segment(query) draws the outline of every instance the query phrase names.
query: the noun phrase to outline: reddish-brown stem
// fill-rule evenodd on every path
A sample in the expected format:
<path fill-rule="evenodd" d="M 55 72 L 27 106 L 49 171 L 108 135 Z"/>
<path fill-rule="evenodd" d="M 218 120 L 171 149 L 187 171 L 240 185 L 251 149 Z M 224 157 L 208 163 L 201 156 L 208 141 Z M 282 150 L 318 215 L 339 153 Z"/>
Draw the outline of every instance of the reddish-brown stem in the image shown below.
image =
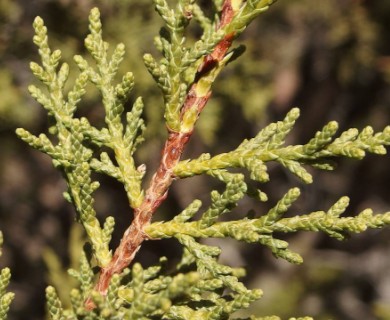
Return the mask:
<path fill-rule="evenodd" d="M 101 269 L 95 290 L 104 295 L 106 295 L 110 280 L 115 273 L 119 273 L 131 263 L 135 255 L 139 249 L 142 243 L 147 237 L 143 231 L 143 228 L 150 223 L 153 214 L 166 197 L 169 188 L 174 178 L 173 169 L 180 160 L 180 158 L 192 132 L 187 133 L 169 132 L 169 135 L 162 151 L 162 157 L 158 168 L 151 181 L 150 186 L 146 192 L 144 200 L 140 206 L 134 210 L 134 218 L 131 224 L 124 234 L 119 245 L 116 250 L 112 259 L 108 266 Z M 89 297 L 85 304 L 88 309 L 95 308 L 92 301 Z"/>
<path fill-rule="evenodd" d="M 140 206 L 134 210 L 134 218 L 130 226 L 125 232 L 119 245 L 116 250 L 110 263 L 105 267 L 100 270 L 99 278 L 95 288 L 95 290 L 106 296 L 111 277 L 115 274 L 119 273 L 131 263 L 140 247 L 143 241 L 147 239 L 147 235 L 143 231 L 144 227 L 149 224 L 155 211 L 165 199 L 170 186 L 175 178 L 173 171 L 174 168 L 180 160 L 185 147 L 191 136 L 193 131 L 179 132 L 172 131 L 168 129 L 168 137 L 163 148 L 160 164 L 150 183 L 149 187 L 146 191 L 144 200 Z M 199 80 L 217 65 L 223 58 L 231 45 L 234 35 L 230 34 L 217 44 L 212 53 L 206 56 L 198 69 L 194 82 L 191 86 L 181 109 L 181 118 L 189 109 L 196 110 L 198 117 L 211 95 L 211 90 L 202 96 L 198 96 L 196 88 Z M 221 20 L 218 28 L 221 28 L 230 22 L 234 16 L 231 4 L 231 0 L 225 0 L 222 11 Z M 88 309 L 95 308 L 92 301 L 89 297 L 85 304 Z"/>

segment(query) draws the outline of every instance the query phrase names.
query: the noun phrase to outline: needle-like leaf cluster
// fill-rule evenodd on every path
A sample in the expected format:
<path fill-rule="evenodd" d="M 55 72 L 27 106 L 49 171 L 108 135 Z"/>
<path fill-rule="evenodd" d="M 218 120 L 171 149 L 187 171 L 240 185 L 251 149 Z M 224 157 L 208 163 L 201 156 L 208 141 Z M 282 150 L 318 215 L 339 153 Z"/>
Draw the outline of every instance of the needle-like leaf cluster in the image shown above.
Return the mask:
<path fill-rule="evenodd" d="M 7 268 L 7 267 L 0 270 L 0 320 L 7 319 L 7 315 L 12 301 L 13 301 L 14 297 L 14 293 L 10 292 L 7 292 L 7 288 L 9 284 L 11 276 L 11 272 L 9 268 Z M 3 235 L 1 231 L 0 232 L 0 257 L 2 254 L 1 248 L 3 244 Z"/>
<path fill-rule="evenodd" d="M 95 253 L 98 265 L 105 266 L 111 259 L 111 253 L 108 246 L 115 221 L 110 216 L 102 228 L 96 216 L 94 205 L 93 192 L 99 187 L 99 183 L 92 180 L 91 175 L 93 171 L 106 174 L 122 182 L 126 191 L 131 206 L 137 206 L 142 200 L 141 181 L 143 174 L 142 170 L 137 170 L 132 156 L 137 146 L 142 140 L 142 133 L 145 128 L 141 115 L 143 104 L 140 98 L 135 101 L 132 110 L 126 113 L 126 123 L 121 122 L 124 111 L 124 105 L 134 84 L 133 76 L 130 72 L 126 73 L 118 84 L 114 84 L 114 78 L 125 53 L 123 44 L 118 45 L 110 57 L 108 55 L 108 44 L 102 40 L 101 24 L 98 9 L 93 9 L 90 16 L 90 33 L 84 42 L 95 62 L 93 67 L 85 59 L 76 55 L 74 59 L 80 71 L 70 92 L 65 92 L 64 87 L 69 75 L 69 66 L 65 62 L 59 67 L 61 52 L 57 50 L 52 52 L 49 47 L 46 27 L 38 16 L 34 23 L 35 32 L 34 43 L 38 46 L 43 65 L 31 62 L 31 68 L 34 74 L 46 86 L 46 92 L 33 85 L 29 87 L 30 93 L 48 112 L 49 117 L 53 118 L 55 124 L 50 132 L 57 137 L 57 144 L 44 133 L 36 136 L 23 129 L 18 129 L 17 134 L 27 143 L 52 157 L 54 165 L 62 171 L 68 183 L 68 190 L 64 195 L 76 208 L 79 220 L 86 230 Z M 105 112 L 105 121 L 107 126 L 100 129 L 93 127 L 85 117 L 79 118 L 75 117 L 76 104 L 81 100 L 88 82 L 92 82 L 100 91 Z M 98 150 L 99 157 L 94 157 L 95 147 L 104 147 L 113 150 L 115 160 L 103 149 Z"/>

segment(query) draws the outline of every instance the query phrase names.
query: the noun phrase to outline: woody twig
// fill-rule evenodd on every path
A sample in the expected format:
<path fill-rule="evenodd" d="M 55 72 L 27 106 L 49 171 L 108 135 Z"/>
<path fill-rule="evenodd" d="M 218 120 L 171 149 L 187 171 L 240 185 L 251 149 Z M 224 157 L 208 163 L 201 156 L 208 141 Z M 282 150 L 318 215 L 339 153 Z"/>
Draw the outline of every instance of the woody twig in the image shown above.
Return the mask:
<path fill-rule="evenodd" d="M 172 183 L 176 179 L 173 170 L 178 163 L 189 140 L 192 135 L 196 121 L 211 96 L 211 84 L 222 68 L 224 63 L 224 59 L 231 45 L 235 35 L 233 32 L 224 36 L 224 38 L 217 44 L 212 52 L 204 57 L 202 62 L 198 68 L 193 84 L 191 85 L 180 111 L 181 126 L 179 132 L 168 128 L 168 137 L 163 148 L 160 163 L 158 168 L 151 180 L 149 187 L 146 191 L 144 199 L 140 206 L 134 209 L 134 218 L 131 224 L 125 232 L 118 247 L 117 248 L 110 263 L 105 267 L 100 270 L 99 278 L 95 288 L 101 295 L 106 295 L 110 280 L 114 274 L 119 273 L 132 262 L 143 241 L 147 239 L 147 235 L 143 232 L 143 228 L 150 223 L 153 215 L 164 200 Z M 231 0 L 226 0 L 223 5 L 222 9 L 220 22 L 216 28 L 221 29 L 230 23 L 239 8 L 236 4 L 234 9 Z M 94 307 L 93 301 L 89 298 L 86 302 L 86 307 L 90 309 Z"/>

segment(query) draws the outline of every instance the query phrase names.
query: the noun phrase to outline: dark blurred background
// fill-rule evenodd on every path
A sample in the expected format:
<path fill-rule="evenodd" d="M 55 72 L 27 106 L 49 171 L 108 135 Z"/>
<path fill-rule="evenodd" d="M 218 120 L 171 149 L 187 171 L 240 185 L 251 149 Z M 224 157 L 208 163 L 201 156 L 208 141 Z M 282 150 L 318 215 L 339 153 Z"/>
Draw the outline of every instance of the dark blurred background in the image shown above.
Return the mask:
<path fill-rule="evenodd" d="M 28 96 L 27 85 L 36 82 L 29 70 L 29 61 L 40 61 L 32 41 L 32 21 L 39 14 L 48 26 L 51 46 L 62 50 L 64 60 L 70 63 L 72 72 L 70 83 L 77 72 L 71 56 L 84 53 L 83 40 L 88 31 L 88 12 L 95 5 L 101 9 L 105 39 L 113 45 L 119 42 L 126 43 L 127 53 L 120 72 L 133 71 L 137 80 L 133 99 L 142 94 L 146 105 L 147 141 L 139 150 L 138 161 L 145 164 L 151 173 L 156 166 L 165 131 L 162 121 L 161 96 L 142 63 L 142 55 L 147 52 L 155 53 L 153 38 L 163 23 L 154 12 L 150 0 L 0 0 L 0 228 L 4 234 L 5 243 L 0 265 L 12 267 L 12 283 L 9 289 L 17 294 L 10 313 L 10 319 L 44 319 L 44 288 L 49 283 L 66 283 L 60 291 L 63 297 L 70 281 L 56 279 L 66 268 L 74 263 L 75 245 L 68 245 L 70 239 L 77 239 L 73 208 L 61 197 L 66 186 L 59 173 L 54 170 L 49 159 L 17 139 L 14 133 L 16 127 L 24 127 L 37 134 L 47 130 L 46 113 Z M 293 105 L 301 107 L 302 115 L 289 138 L 289 143 L 304 143 L 329 120 L 338 120 L 341 130 L 351 127 L 362 128 L 368 124 L 381 131 L 390 121 L 390 1 L 331 0 L 315 1 L 310 0 L 280 1 L 251 25 L 238 42 L 247 46 L 244 56 L 228 66 L 215 84 L 213 96 L 201 120 L 185 157 L 195 157 L 204 152 L 215 154 L 233 149 L 245 138 L 251 138 L 267 123 L 281 119 Z M 290 241 L 292 248 L 304 256 L 305 263 L 299 267 L 274 259 L 268 250 L 258 245 L 246 245 L 227 240 L 222 241 L 208 240 L 224 248 L 221 260 L 235 266 L 246 266 L 248 270 L 246 281 L 249 287 L 261 287 L 266 295 L 249 311 L 258 315 L 278 315 L 283 317 L 309 315 L 319 319 L 357 320 L 390 319 L 390 233 L 388 229 L 368 231 L 342 243 L 321 234 L 303 233 L 283 237 Z M 289 214 L 297 214 L 328 209 L 341 195 L 348 195 L 352 201 L 347 213 L 353 215 L 368 207 L 379 213 L 390 210 L 390 158 L 368 155 L 364 161 L 340 160 L 338 169 L 333 172 L 313 171 L 314 184 L 306 186 L 277 166 L 270 165 L 271 182 L 259 187 L 269 195 L 269 202 L 260 205 L 246 200 L 242 202 L 243 210 L 254 208 L 258 215 L 267 210 L 291 187 L 300 186 L 303 195 Z M 132 218 L 123 190 L 119 184 L 104 177 L 96 177 L 103 184 L 96 194 L 96 208 L 102 218 L 114 214 L 117 224 L 113 247 Z M 169 219 L 197 197 L 208 204 L 211 187 L 221 188 L 214 180 L 198 177 L 176 182 L 156 219 Z M 147 242 L 136 258 L 145 265 L 156 263 L 160 254 L 168 256 L 174 264 L 180 254 L 180 249 L 174 241 Z M 88 116 L 95 125 L 101 124 L 104 116 L 96 89 L 90 87 L 78 113 Z M 198 33 L 197 28 L 190 28 L 189 41 Z M 245 213 L 241 209 L 229 218 Z M 206 9 L 210 1 L 201 1 Z"/>

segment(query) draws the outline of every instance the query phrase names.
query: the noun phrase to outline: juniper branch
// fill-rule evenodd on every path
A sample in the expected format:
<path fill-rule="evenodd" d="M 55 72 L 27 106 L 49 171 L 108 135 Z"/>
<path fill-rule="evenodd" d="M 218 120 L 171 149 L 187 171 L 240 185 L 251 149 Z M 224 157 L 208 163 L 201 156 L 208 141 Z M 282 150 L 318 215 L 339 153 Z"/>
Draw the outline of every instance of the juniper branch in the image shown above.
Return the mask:
<path fill-rule="evenodd" d="M 356 129 L 351 129 L 341 134 L 339 138 L 334 138 L 339 125 L 334 121 L 330 122 L 307 143 L 303 145 L 283 146 L 286 136 L 292 128 L 299 115 L 299 108 L 292 109 L 283 121 L 271 124 L 259 132 L 257 136 L 240 144 L 235 150 L 212 157 L 208 154 L 201 155 L 198 159 L 180 161 L 174 169 L 175 174 L 179 179 L 223 169 L 236 168 L 245 168 L 250 171 L 252 179 L 262 182 L 268 181 L 266 162 L 275 161 L 281 164 L 306 183 L 312 183 L 312 178 L 302 165 L 308 165 L 322 169 L 332 170 L 334 166 L 332 159 L 342 157 L 361 159 L 369 152 L 381 155 L 386 154 L 385 146 L 390 145 L 390 125 L 381 132 L 375 133 L 371 127 L 366 127 L 360 132 Z"/>
<path fill-rule="evenodd" d="M 205 56 L 193 76 L 194 80 L 183 99 L 175 100 L 172 108 L 172 96 L 176 97 L 175 88 L 168 88 L 163 90 L 165 101 L 165 115 L 168 132 L 168 138 L 163 147 L 160 164 L 145 193 L 145 197 L 141 204 L 134 209 L 134 220 L 126 231 L 109 265 L 101 269 L 98 283 L 95 289 L 105 295 L 111 276 L 119 272 L 131 262 L 146 237 L 143 228 L 148 225 L 155 211 L 166 197 L 169 188 L 175 178 L 173 170 L 179 162 L 183 152 L 193 132 L 196 121 L 211 95 L 211 85 L 229 58 L 228 50 L 234 38 L 239 33 L 241 29 L 236 34 L 233 30 L 217 43 L 210 54 Z M 235 16 L 241 14 L 240 4 L 236 3 L 233 7 L 230 0 L 225 0 L 221 13 L 221 20 L 216 30 L 223 30 L 234 29 Z M 171 25 L 184 22 L 173 21 L 176 19 L 168 9 L 166 1 L 155 1 L 157 10 L 166 22 L 174 38 L 180 35 L 173 30 Z M 172 46 L 163 47 L 163 52 L 165 56 L 162 66 L 166 60 L 175 59 L 176 51 L 170 51 L 175 49 L 180 41 L 175 40 Z M 266 1 L 257 3 L 258 13 L 266 9 L 271 2 Z M 252 16 L 245 17 L 240 15 L 239 23 L 251 22 Z M 177 76 L 168 73 L 168 84 Z M 249 4 L 245 3 L 245 7 Z"/>
<path fill-rule="evenodd" d="M 246 218 L 234 221 L 224 221 L 220 222 L 216 221 L 205 227 L 199 229 L 199 221 L 181 221 L 173 220 L 165 222 L 155 222 L 145 228 L 145 232 L 152 238 L 176 238 L 181 239 L 185 236 L 196 238 L 230 238 L 249 243 L 259 243 L 269 247 L 274 255 L 287 260 L 292 263 L 299 264 L 303 262 L 302 257 L 298 254 L 289 250 L 287 241 L 276 239 L 273 235 L 281 232 L 286 233 L 292 233 L 300 231 L 312 231 L 316 232 L 321 231 L 339 240 L 343 240 L 349 233 L 360 233 L 364 231 L 368 228 L 381 228 L 386 225 L 390 225 L 390 212 L 374 215 L 371 209 L 364 210 L 356 216 L 346 217 L 338 217 L 348 208 L 349 198 L 343 197 L 332 206 L 327 212 L 323 211 L 319 211 L 306 214 L 297 214 L 290 218 L 282 218 L 288 208 L 299 197 L 299 190 L 295 188 L 289 191 L 269 212 L 259 218 L 251 219 Z M 208 210 L 203 214 L 208 216 Z"/>
<path fill-rule="evenodd" d="M 125 106 L 134 85 L 134 77 L 129 71 L 115 85 L 117 72 L 125 54 L 124 44 L 118 44 L 110 55 L 108 43 L 103 40 L 99 9 L 92 9 L 89 19 L 90 33 L 84 41 L 93 63 L 80 56 L 74 58 L 80 72 L 68 93 L 64 89 L 70 70 L 66 63 L 60 64 L 61 53 L 58 49 L 52 52 L 48 44 L 47 31 L 41 19 L 37 18 L 34 23 L 35 33 L 34 41 L 38 48 L 42 62 L 31 64 L 32 73 L 43 83 L 47 93 L 35 86 L 29 86 L 30 94 L 44 107 L 55 124 L 48 132 L 57 137 L 51 140 L 45 133 L 36 136 L 23 129 L 18 129 L 17 134 L 30 145 L 49 155 L 55 166 L 63 172 L 68 184 L 67 199 L 74 204 L 80 221 L 86 230 L 99 270 L 99 278 L 95 284 L 92 266 L 85 252 L 81 256 L 79 270 L 70 269 L 68 273 L 79 281 L 81 289 L 71 291 L 73 310 L 64 310 L 54 288 L 49 286 L 46 291 L 49 312 L 52 319 L 110 319 L 114 318 L 139 319 L 161 318 L 172 319 L 226 319 L 233 313 L 261 297 L 261 290 L 248 290 L 239 279 L 245 274 L 243 269 L 229 267 L 218 262 L 220 248 L 201 244 L 197 240 L 203 238 L 229 238 L 250 243 L 258 243 L 268 247 L 275 256 L 293 263 L 301 263 L 303 259 L 299 254 L 290 250 L 287 242 L 277 238 L 279 232 L 321 231 L 337 239 L 343 239 L 347 234 L 361 232 L 369 228 L 379 228 L 390 224 L 390 213 L 374 214 L 369 208 L 356 216 L 342 217 L 348 206 L 348 197 L 342 197 L 327 211 L 319 211 L 287 217 L 283 216 L 301 194 L 297 188 L 290 189 L 267 213 L 230 221 L 220 219 L 224 214 L 234 209 L 246 195 L 262 201 L 268 200 L 265 194 L 247 183 L 245 174 L 227 171 L 232 168 L 243 168 L 249 171 L 251 180 L 268 182 L 267 162 L 276 161 L 308 184 L 313 179 L 304 166 L 330 170 L 334 168 L 333 159 L 341 156 L 360 159 L 367 153 L 385 154 L 390 141 L 390 126 L 375 134 L 371 127 L 347 130 L 336 137 L 338 126 L 337 122 L 330 122 L 305 144 L 285 146 L 285 141 L 299 116 L 299 109 L 293 108 L 283 120 L 268 125 L 253 138 L 243 142 L 234 150 L 214 156 L 203 154 L 197 159 L 181 160 L 183 153 L 194 131 L 195 126 L 212 93 L 212 85 L 227 63 L 234 59 L 235 52 L 231 48 L 234 41 L 255 17 L 266 10 L 273 0 L 213 0 L 217 12 L 214 19 L 208 18 L 194 0 L 179 0 L 174 8 L 168 0 L 154 0 L 154 4 L 165 25 L 155 43 L 162 56 L 160 60 L 147 53 L 144 57 L 145 65 L 161 90 L 164 101 L 164 116 L 168 134 L 157 169 L 144 190 L 142 186 L 145 166 L 137 166 L 133 156 L 137 147 L 143 140 L 145 125 L 142 117 L 143 101 L 137 97 L 130 112 L 125 112 Z M 102 227 L 96 216 L 93 193 L 100 185 L 90 177 L 93 171 L 111 176 L 123 184 L 134 216 L 113 255 L 108 247 L 115 224 L 114 218 L 108 217 Z M 210 206 L 203 210 L 201 201 L 196 200 L 170 221 L 151 223 L 152 217 L 165 199 L 174 180 L 206 173 L 225 184 L 224 192 L 211 191 Z M 139 264 L 134 264 L 131 271 L 127 269 L 145 239 L 176 238 L 183 246 L 183 255 L 176 271 L 169 275 L 162 275 L 162 265 L 166 259 L 162 258 L 159 265 L 144 270 Z M 97 130 L 86 118 L 75 118 L 75 112 L 89 82 L 94 84 L 102 96 L 106 127 Z M 201 38 L 189 47 L 185 37 L 185 30 L 192 18 L 204 29 Z M 5 268 L 1 274 L 0 315 L 5 314 L 12 296 L 4 291 L 10 277 Z M 278 319 L 276 316 L 252 319 Z"/>

